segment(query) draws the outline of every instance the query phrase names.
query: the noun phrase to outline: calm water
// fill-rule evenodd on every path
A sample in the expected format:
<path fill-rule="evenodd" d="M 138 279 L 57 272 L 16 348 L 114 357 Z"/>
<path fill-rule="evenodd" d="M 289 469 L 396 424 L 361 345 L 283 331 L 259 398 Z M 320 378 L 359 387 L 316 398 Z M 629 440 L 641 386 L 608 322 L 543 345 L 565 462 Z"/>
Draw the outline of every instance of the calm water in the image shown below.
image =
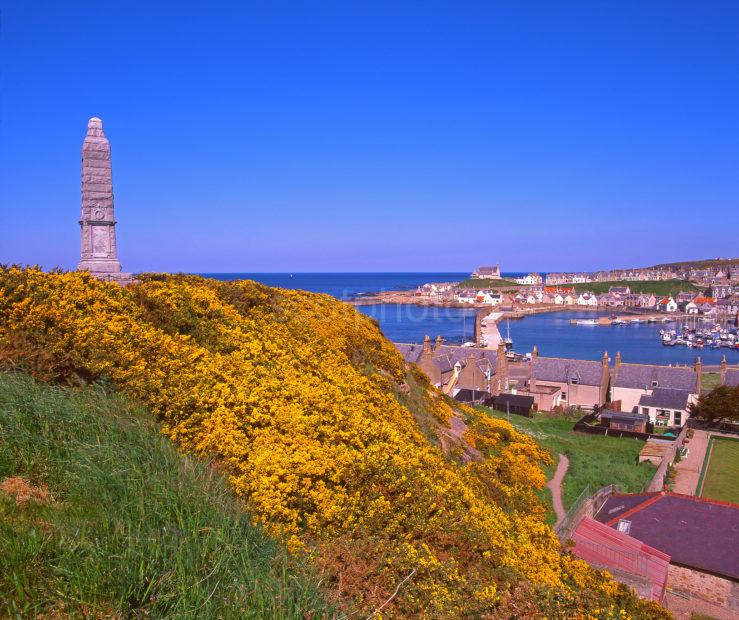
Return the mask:
<path fill-rule="evenodd" d="M 699 355 L 704 364 L 719 364 L 724 353 L 730 363 L 739 363 L 739 352 L 723 349 L 690 349 L 684 346 L 664 347 L 659 340 L 659 330 L 666 328 L 674 328 L 676 323 L 644 323 L 622 326 L 593 326 L 571 325 L 570 320 L 578 318 L 593 318 L 597 314 L 592 312 L 558 312 L 537 315 L 510 322 L 510 332 L 514 345 L 514 350 L 525 353 L 530 351 L 535 344 L 543 356 L 600 360 L 605 350 L 612 357 L 620 350 L 624 362 L 666 364 L 677 363 L 692 364 Z M 506 323 L 499 325 L 502 333 L 506 332 Z"/>
<path fill-rule="evenodd" d="M 474 340 L 474 328 L 476 311 L 472 308 L 449 308 L 407 305 L 381 304 L 377 305 L 357 306 L 359 310 L 377 319 L 385 336 L 394 342 L 411 343 L 419 343 L 423 341 L 425 335 L 429 335 L 433 340 L 440 334 L 448 344 L 460 344 L 466 341 Z"/>
<path fill-rule="evenodd" d="M 448 282 L 459 281 L 469 276 L 469 273 L 293 273 L 230 273 L 228 274 L 200 274 L 205 276 L 223 280 L 251 279 L 270 286 L 293 289 L 298 289 L 321 293 L 326 293 L 343 300 L 351 299 L 364 294 L 393 290 L 411 290 L 430 282 Z"/>
<path fill-rule="evenodd" d="M 730 363 L 739 363 L 739 352 L 726 349 L 690 349 L 682 346 L 664 347 L 659 340 L 659 330 L 672 324 L 641 324 L 618 327 L 574 326 L 569 323 L 573 318 L 593 318 L 596 312 L 558 312 L 537 315 L 510 322 L 510 333 L 516 352 L 527 353 L 536 345 L 542 355 L 547 356 L 600 360 L 605 349 L 613 357 L 618 350 L 625 362 L 667 364 L 674 363 L 692 364 L 698 355 L 707 364 L 718 364 L 724 354 Z M 345 300 L 364 294 L 388 290 L 409 290 L 428 282 L 458 281 L 467 277 L 468 273 L 313 273 L 273 274 L 244 273 L 240 274 L 202 274 L 219 279 L 228 280 L 249 278 L 268 285 L 326 293 Z M 460 343 L 473 338 L 475 310 L 383 304 L 363 306 L 357 308 L 378 320 L 385 335 L 395 342 L 420 343 L 426 334 L 433 338 L 441 334 L 448 343 Z M 506 323 L 500 325 L 501 333 L 506 334 Z"/>

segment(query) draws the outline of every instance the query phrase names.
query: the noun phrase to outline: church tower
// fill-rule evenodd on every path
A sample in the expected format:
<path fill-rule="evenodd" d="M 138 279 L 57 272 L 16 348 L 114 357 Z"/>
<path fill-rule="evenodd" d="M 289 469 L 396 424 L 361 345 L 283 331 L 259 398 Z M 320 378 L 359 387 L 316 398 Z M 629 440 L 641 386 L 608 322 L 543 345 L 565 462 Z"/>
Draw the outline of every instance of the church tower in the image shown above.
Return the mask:
<path fill-rule="evenodd" d="M 77 270 L 86 270 L 103 279 L 117 280 L 124 279 L 129 274 L 121 274 L 121 266 L 117 256 L 110 148 L 110 144 L 104 134 L 101 119 L 94 117 L 88 121 L 87 133 L 82 146 L 82 205 L 80 225 L 81 229 L 81 257 Z"/>

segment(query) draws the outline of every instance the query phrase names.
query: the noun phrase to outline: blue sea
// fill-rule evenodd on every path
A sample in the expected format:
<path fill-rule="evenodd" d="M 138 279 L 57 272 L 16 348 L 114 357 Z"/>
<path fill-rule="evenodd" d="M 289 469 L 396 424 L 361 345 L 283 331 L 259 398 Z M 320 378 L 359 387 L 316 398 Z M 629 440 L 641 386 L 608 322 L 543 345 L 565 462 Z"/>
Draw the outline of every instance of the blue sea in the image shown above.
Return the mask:
<path fill-rule="evenodd" d="M 329 294 L 341 300 L 353 299 L 359 296 L 386 291 L 412 290 L 423 284 L 431 282 L 447 282 L 460 281 L 468 277 L 470 273 L 372 273 L 257 273 L 199 274 L 221 280 L 251 279 L 269 286 L 310 291 Z"/>
<path fill-rule="evenodd" d="M 666 364 L 692 364 L 698 355 L 705 364 L 718 364 L 725 354 L 729 363 L 739 363 L 739 352 L 725 349 L 690 349 L 682 346 L 664 347 L 659 340 L 659 330 L 675 324 L 642 324 L 617 327 L 571 325 L 570 320 L 577 318 L 593 318 L 596 312 L 556 312 L 533 316 L 499 325 L 504 336 L 509 328 L 515 352 L 528 353 L 535 344 L 542 356 L 600 360 L 605 350 L 613 357 L 620 350 L 624 362 Z M 468 277 L 469 273 L 311 273 L 277 274 L 244 273 L 240 274 L 202 274 L 222 280 L 252 279 L 271 286 L 299 289 L 330 294 L 342 300 L 352 299 L 362 295 L 388 290 L 411 290 L 424 283 L 458 281 Z M 439 334 L 449 343 L 461 343 L 474 337 L 475 310 L 407 305 L 379 304 L 375 305 L 357 306 L 359 310 L 377 319 L 385 335 L 395 342 L 420 343 L 427 334 L 433 339 Z M 514 277 L 520 274 L 502 274 L 506 277 Z"/>

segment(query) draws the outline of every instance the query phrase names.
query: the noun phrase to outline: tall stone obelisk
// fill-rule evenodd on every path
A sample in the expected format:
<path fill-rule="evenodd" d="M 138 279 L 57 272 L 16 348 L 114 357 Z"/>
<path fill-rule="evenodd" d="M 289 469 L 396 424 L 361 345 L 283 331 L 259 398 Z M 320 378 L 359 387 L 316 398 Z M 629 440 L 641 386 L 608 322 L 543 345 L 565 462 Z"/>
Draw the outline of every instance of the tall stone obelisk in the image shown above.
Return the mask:
<path fill-rule="evenodd" d="M 80 224 L 81 228 L 81 257 L 77 270 L 87 270 L 97 277 L 110 280 L 123 281 L 130 279 L 130 274 L 123 274 L 117 256 L 110 148 L 110 144 L 104 134 L 101 119 L 94 117 L 88 121 L 87 133 L 82 146 L 82 207 Z"/>

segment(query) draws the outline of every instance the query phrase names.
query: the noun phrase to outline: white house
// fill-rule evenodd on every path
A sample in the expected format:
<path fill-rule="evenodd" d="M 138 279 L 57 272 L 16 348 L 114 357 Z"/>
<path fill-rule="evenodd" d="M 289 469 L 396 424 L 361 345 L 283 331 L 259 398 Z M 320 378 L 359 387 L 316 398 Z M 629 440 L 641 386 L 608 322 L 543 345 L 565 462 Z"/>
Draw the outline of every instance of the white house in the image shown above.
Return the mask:
<path fill-rule="evenodd" d="M 678 308 L 677 304 L 672 297 L 663 297 L 658 303 L 658 310 L 665 312 L 676 312 Z"/>
<path fill-rule="evenodd" d="M 461 290 L 457 295 L 457 302 L 465 304 L 474 304 L 476 300 L 476 295 L 473 291 L 465 290 Z"/>
<path fill-rule="evenodd" d="M 499 305 L 503 302 L 503 298 L 502 294 L 498 293 L 492 293 L 488 292 L 478 291 L 478 292 L 475 298 L 475 302 L 490 305 Z"/>
<path fill-rule="evenodd" d="M 523 277 L 517 278 L 515 280 L 516 283 L 523 285 L 537 285 L 542 283 L 542 278 L 540 274 L 534 273 L 530 273 Z"/>
<path fill-rule="evenodd" d="M 562 294 L 558 293 L 557 292 L 554 296 L 554 303 L 557 305 L 563 305 L 564 303 L 564 298 Z"/>
<path fill-rule="evenodd" d="M 684 309 L 685 313 L 689 314 L 693 314 L 697 315 L 699 312 L 698 306 L 693 301 L 689 301 L 691 302 L 686 303 Z"/>
<path fill-rule="evenodd" d="M 580 294 L 577 300 L 577 305 L 586 306 L 592 306 L 594 307 L 598 305 L 598 301 L 596 296 L 588 292 L 583 292 L 585 293 Z"/>

